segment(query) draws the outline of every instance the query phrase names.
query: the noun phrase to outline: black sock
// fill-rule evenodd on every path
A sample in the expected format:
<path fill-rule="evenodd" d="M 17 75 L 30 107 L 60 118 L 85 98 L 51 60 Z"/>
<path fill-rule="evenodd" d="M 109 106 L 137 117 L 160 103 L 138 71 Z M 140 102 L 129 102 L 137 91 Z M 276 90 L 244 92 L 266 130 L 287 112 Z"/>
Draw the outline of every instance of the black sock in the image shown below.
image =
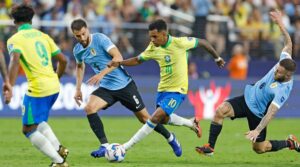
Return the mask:
<path fill-rule="evenodd" d="M 218 136 L 220 133 L 222 129 L 222 125 L 218 124 L 214 122 L 212 122 L 210 126 L 209 139 L 208 143 L 209 143 L 211 148 L 214 148 L 215 146 L 215 144 L 217 140 Z"/>
<path fill-rule="evenodd" d="M 289 147 L 290 143 L 288 141 L 284 140 L 279 140 L 281 141 L 277 140 L 270 140 L 270 142 L 272 146 L 271 151 L 270 149 L 271 153 L 273 151 L 277 151 L 282 149 L 285 148 Z"/>
<path fill-rule="evenodd" d="M 157 124 L 157 125 L 154 129 L 154 130 L 162 135 L 167 139 L 169 138 L 171 134 L 170 133 L 162 124 Z"/>
<path fill-rule="evenodd" d="M 108 142 L 108 141 L 105 134 L 103 125 L 101 120 L 97 113 L 92 113 L 94 114 L 87 115 L 87 116 L 90 126 L 94 133 L 97 137 L 101 144 L 109 143 Z"/>

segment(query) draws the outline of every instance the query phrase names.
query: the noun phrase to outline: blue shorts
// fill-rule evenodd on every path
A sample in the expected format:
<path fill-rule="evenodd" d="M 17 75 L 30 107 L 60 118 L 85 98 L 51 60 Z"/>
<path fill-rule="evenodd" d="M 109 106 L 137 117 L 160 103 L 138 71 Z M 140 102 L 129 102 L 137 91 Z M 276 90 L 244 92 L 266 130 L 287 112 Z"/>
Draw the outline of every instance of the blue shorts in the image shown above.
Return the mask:
<path fill-rule="evenodd" d="M 158 92 L 156 102 L 157 107 L 161 107 L 167 115 L 171 115 L 180 105 L 184 100 L 186 95 L 176 92 Z"/>
<path fill-rule="evenodd" d="M 52 95 L 44 97 L 32 97 L 25 94 L 23 102 L 22 111 L 22 117 L 23 125 L 27 125 L 38 124 L 44 121 L 47 122 L 48 120 L 49 112 L 51 108 L 55 102 L 57 98 L 59 93 L 57 93 Z"/>

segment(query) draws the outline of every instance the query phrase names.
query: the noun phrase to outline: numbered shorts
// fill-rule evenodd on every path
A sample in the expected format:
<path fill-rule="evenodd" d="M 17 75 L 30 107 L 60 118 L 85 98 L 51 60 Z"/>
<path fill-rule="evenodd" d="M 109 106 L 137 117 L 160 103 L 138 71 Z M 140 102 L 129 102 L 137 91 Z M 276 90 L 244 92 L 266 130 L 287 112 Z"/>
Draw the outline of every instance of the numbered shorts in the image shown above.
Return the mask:
<path fill-rule="evenodd" d="M 119 90 L 110 90 L 100 87 L 93 92 L 92 95 L 99 97 L 108 103 L 108 104 L 105 109 L 109 107 L 115 103 L 119 101 L 121 104 L 130 110 L 134 112 L 136 112 L 140 111 L 145 108 L 145 106 L 139 93 L 134 81 L 131 81 L 127 86 Z"/>
<path fill-rule="evenodd" d="M 156 105 L 157 107 L 161 107 L 167 115 L 171 115 L 180 105 L 184 100 L 186 95 L 176 92 L 158 92 L 156 101 Z"/>
<path fill-rule="evenodd" d="M 231 99 L 227 100 L 227 102 L 229 102 L 233 108 L 235 116 L 231 118 L 232 120 L 236 118 L 244 118 L 246 117 L 248 121 L 248 125 L 250 130 L 254 130 L 259 124 L 261 122 L 261 118 L 258 117 L 251 112 L 246 103 L 244 96 L 243 95 L 241 96 L 235 97 Z M 256 141 L 257 142 L 261 142 L 265 141 L 267 132 L 267 128 L 264 128 L 259 135 Z"/>
<path fill-rule="evenodd" d="M 48 120 L 49 112 L 56 100 L 59 94 L 60 93 L 57 93 L 52 95 L 44 97 L 32 97 L 25 94 L 23 102 L 22 111 L 22 117 L 23 125 L 27 125 L 38 124 L 44 121 L 47 122 Z"/>

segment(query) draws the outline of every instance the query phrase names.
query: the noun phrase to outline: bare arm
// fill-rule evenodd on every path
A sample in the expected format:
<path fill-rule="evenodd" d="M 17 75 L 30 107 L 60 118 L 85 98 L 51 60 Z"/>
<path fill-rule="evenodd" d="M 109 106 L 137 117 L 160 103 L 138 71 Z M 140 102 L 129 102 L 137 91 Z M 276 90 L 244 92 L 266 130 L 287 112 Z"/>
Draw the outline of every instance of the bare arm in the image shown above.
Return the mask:
<path fill-rule="evenodd" d="M 280 29 L 282 34 L 283 34 L 284 38 L 284 47 L 282 51 L 289 53 L 291 56 L 292 52 L 292 41 L 289 34 L 284 26 L 283 22 L 282 21 L 282 15 L 280 11 L 277 10 L 275 11 L 270 12 L 270 16 L 273 21 L 277 24 Z"/>
<path fill-rule="evenodd" d="M 2 51 L 0 51 L 0 69 L 1 75 L 4 81 L 4 82 L 8 82 L 8 78 L 6 65 L 4 55 Z"/>
<path fill-rule="evenodd" d="M 274 117 L 275 115 L 278 111 L 279 110 L 277 106 L 271 103 L 268 109 L 266 114 L 262 119 L 259 124 L 256 128 L 255 130 L 256 130 L 260 133 L 269 123 Z"/>
<path fill-rule="evenodd" d="M 59 61 L 58 62 L 58 63 L 56 72 L 59 78 L 62 76 L 65 70 L 67 63 L 67 61 L 65 57 L 62 53 L 57 54 L 54 58 Z"/>
<path fill-rule="evenodd" d="M 252 141 L 252 142 L 256 142 L 256 140 L 259 135 L 264 128 L 266 128 L 269 123 L 274 117 L 275 115 L 278 111 L 279 110 L 277 106 L 271 103 L 266 114 L 262 119 L 259 124 L 256 128 L 256 129 L 249 131 L 246 133 L 246 138 Z"/>
<path fill-rule="evenodd" d="M 81 87 L 84 74 L 85 68 L 85 64 L 83 63 L 79 64 L 77 64 L 76 67 L 76 90 L 81 90 Z"/>
<path fill-rule="evenodd" d="M 11 56 L 9 67 L 8 73 L 9 79 L 11 85 L 14 86 L 16 80 L 18 75 L 20 62 L 19 62 L 21 54 L 20 56 L 20 53 L 13 52 Z"/>
<path fill-rule="evenodd" d="M 138 65 L 142 63 L 142 61 L 140 61 L 138 57 L 134 57 L 129 59 L 123 60 L 124 61 L 120 62 L 120 65 L 129 66 L 134 66 Z"/>
<path fill-rule="evenodd" d="M 198 46 L 203 48 L 212 56 L 219 67 L 224 67 L 225 63 L 225 61 L 220 57 L 216 51 L 208 41 L 203 39 L 198 39 L 199 43 L 198 42 Z"/>

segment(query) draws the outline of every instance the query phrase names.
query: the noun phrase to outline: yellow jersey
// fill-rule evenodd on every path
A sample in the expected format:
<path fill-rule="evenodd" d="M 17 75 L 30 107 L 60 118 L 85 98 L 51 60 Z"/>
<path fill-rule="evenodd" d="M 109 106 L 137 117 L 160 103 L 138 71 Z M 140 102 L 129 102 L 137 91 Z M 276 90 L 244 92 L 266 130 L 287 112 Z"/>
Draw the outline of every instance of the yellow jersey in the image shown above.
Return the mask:
<path fill-rule="evenodd" d="M 30 96 L 37 97 L 42 97 L 51 95 L 59 92 L 60 86 L 59 80 L 57 74 L 54 72 L 51 60 L 52 56 L 56 56 L 60 51 L 60 50 L 53 40 L 46 34 L 38 30 L 32 28 L 31 24 L 23 24 L 18 28 L 18 32 L 8 39 L 7 43 L 7 47 L 10 55 L 15 52 L 20 54 L 20 63 L 25 73 L 28 83 L 28 89 L 26 94 Z"/>
<path fill-rule="evenodd" d="M 197 47 L 198 43 L 198 39 L 191 37 L 174 37 L 169 35 L 167 43 L 163 46 L 157 47 L 151 42 L 144 52 L 139 55 L 139 61 L 146 61 L 152 59 L 156 61 L 159 65 L 160 69 L 160 81 L 158 87 L 158 92 L 178 92 L 184 94 L 186 94 L 188 90 L 188 50 Z"/>

